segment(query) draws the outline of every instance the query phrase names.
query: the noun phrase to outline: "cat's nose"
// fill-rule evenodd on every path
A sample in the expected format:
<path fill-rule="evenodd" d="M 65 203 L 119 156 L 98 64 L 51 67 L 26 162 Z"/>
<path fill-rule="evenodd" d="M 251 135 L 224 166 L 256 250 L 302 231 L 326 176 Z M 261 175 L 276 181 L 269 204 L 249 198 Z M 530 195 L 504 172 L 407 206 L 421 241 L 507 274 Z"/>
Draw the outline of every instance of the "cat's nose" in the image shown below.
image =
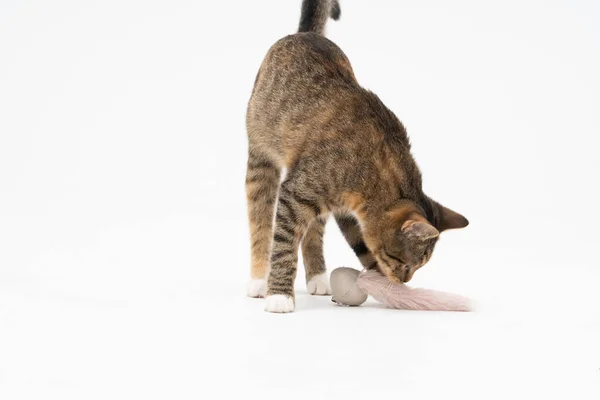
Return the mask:
<path fill-rule="evenodd" d="M 409 282 L 412 278 L 414 272 L 412 268 L 406 267 L 403 272 L 404 274 L 402 278 L 402 281 L 405 283 Z"/>

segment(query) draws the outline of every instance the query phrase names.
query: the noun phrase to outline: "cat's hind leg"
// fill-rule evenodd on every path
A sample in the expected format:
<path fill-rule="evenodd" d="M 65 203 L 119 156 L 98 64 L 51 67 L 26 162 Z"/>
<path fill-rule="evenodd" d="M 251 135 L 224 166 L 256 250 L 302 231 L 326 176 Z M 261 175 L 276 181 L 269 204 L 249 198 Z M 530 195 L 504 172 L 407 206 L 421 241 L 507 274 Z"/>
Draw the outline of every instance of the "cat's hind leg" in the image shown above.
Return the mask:
<path fill-rule="evenodd" d="M 273 217 L 281 173 L 281 169 L 275 161 L 266 155 L 250 151 L 247 167 L 246 184 L 251 247 L 251 277 L 247 293 L 249 297 L 265 297 L 267 289 L 267 277 L 269 266 L 271 247 L 273 236 Z"/>
<path fill-rule="evenodd" d="M 323 216 L 319 216 L 311 223 L 304 237 L 303 237 L 301 246 L 306 275 L 307 290 L 309 294 L 316 295 L 330 295 L 331 291 L 328 278 L 326 272 L 326 267 L 323 252 L 323 237 L 326 220 Z"/>

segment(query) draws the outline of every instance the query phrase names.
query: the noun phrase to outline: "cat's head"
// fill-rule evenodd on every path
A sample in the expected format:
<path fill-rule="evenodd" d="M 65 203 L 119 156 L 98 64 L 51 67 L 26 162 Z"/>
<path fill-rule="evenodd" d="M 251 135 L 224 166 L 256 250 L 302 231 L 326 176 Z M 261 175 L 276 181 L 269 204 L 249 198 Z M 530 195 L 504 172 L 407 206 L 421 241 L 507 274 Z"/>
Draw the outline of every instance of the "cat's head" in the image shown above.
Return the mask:
<path fill-rule="evenodd" d="M 451 229 L 465 228 L 468 224 L 468 220 L 463 216 L 427 198 L 422 204 L 405 200 L 388 209 L 380 216 L 377 224 L 376 233 L 369 238 L 365 237 L 377 261 L 379 270 L 395 282 L 407 282 L 411 280 L 415 272 L 429 261 L 441 232 Z"/>

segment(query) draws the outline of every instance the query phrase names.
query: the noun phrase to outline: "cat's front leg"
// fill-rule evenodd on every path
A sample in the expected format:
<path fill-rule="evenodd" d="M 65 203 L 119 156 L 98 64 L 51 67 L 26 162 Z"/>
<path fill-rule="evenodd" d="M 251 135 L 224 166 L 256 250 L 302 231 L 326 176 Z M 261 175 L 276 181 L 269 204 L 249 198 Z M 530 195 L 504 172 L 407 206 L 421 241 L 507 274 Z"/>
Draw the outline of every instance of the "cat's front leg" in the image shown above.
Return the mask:
<path fill-rule="evenodd" d="M 301 248 L 306 274 L 307 292 L 312 295 L 331 295 L 331 290 L 329 280 L 326 271 L 326 267 L 323 252 L 323 239 L 326 220 L 326 216 L 321 215 L 314 220 L 310 225 L 302 239 Z"/>
<path fill-rule="evenodd" d="M 308 196 L 292 192 L 289 188 L 294 186 L 290 181 L 286 181 L 282 185 L 280 190 L 276 216 L 273 245 L 271 256 L 267 295 L 265 299 L 265 311 L 279 313 L 285 313 L 294 311 L 295 303 L 294 283 L 296 277 L 299 245 L 302 237 L 310 224 L 320 213 L 320 208 L 317 202 Z"/>

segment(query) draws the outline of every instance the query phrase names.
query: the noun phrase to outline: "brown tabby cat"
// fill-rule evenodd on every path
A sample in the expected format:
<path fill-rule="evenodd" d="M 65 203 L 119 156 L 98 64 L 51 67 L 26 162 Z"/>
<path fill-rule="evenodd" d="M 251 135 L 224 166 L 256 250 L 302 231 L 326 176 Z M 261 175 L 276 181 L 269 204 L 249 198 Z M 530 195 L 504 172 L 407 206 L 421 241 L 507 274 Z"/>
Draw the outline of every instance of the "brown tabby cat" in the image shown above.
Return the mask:
<path fill-rule="evenodd" d="M 333 214 L 342 232 L 365 268 L 377 269 L 394 281 L 408 282 L 416 271 L 429 260 L 441 231 L 468 226 L 468 222 L 463 216 L 438 204 L 423 193 L 421 174 L 410 152 L 410 145 L 405 128 L 395 115 L 372 93 L 358 85 L 349 61 L 340 48 L 322 35 L 328 18 L 339 19 L 340 7 L 337 0 L 303 0 L 299 33 L 282 38 L 270 48 L 259 70 L 247 111 L 249 146 L 246 183 L 251 239 L 251 279 L 248 296 L 265 297 L 265 311 L 285 313 L 295 310 L 294 285 L 297 269 L 297 252 L 301 244 L 309 294 L 330 295 L 324 262 L 322 241 L 327 215 Z M 273 215 L 276 207 L 275 226 L 273 230 Z"/>

